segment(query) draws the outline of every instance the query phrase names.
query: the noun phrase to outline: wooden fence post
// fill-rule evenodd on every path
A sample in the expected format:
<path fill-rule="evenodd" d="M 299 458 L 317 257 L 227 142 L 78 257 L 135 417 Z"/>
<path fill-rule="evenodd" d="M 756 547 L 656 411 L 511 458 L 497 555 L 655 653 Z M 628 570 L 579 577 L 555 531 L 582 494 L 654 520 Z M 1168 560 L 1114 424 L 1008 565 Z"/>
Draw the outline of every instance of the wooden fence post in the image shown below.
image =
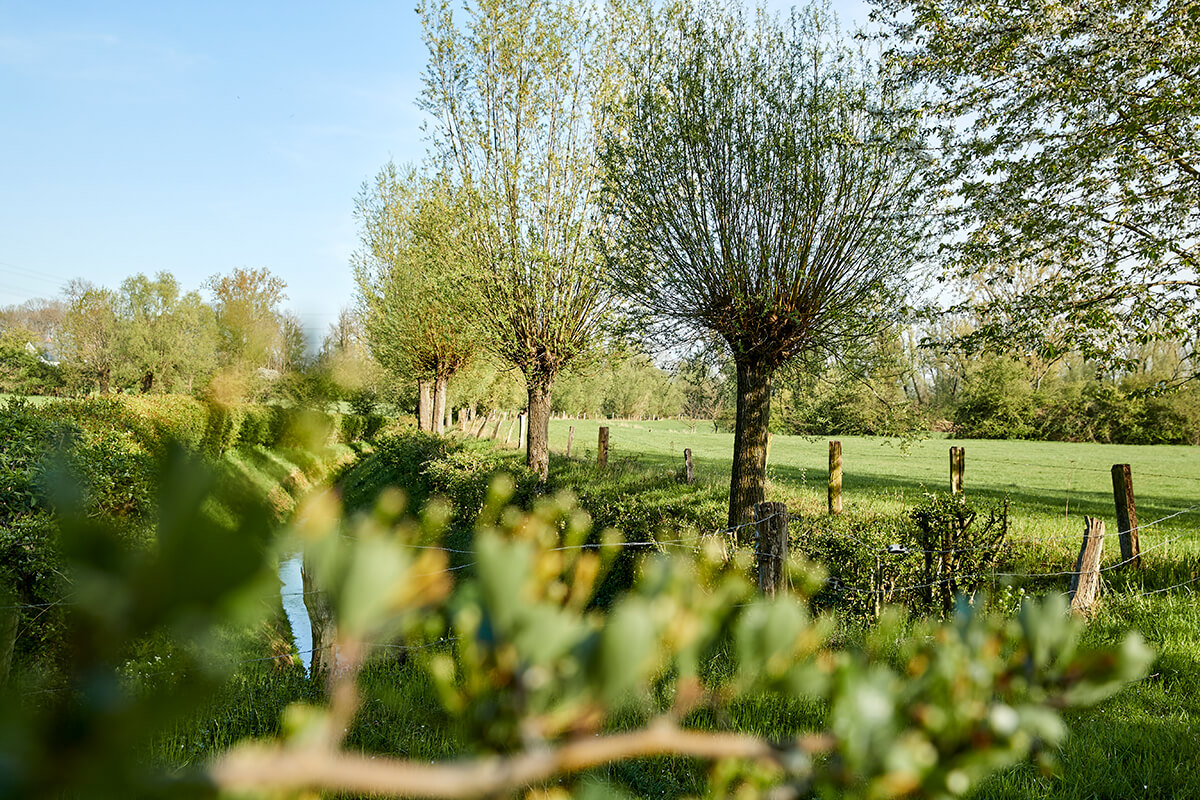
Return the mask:
<path fill-rule="evenodd" d="M 950 485 L 952 494 L 963 493 L 963 476 L 965 464 L 965 452 L 963 447 L 950 447 Z"/>
<path fill-rule="evenodd" d="M 832 515 L 841 513 L 843 509 L 841 493 L 842 485 L 842 454 L 840 441 L 829 441 L 828 495 L 828 513 Z"/>
<path fill-rule="evenodd" d="M 1070 583 L 1070 607 L 1073 613 L 1084 614 L 1090 613 L 1099 596 L 1100 563 L 1105 535 L 1105 526 L 1103 520 L 1085 516 L 1085 532 L 1081 548 Z"/>
<path fill-rule="evenodd" d="M 1131 474 L 1131 464 L 1114 464 L 1111 469 L 1114 496 L 1122 561 L 1130 563 L 1140 568 L 1140 547 L 1138 533 L 1138 525 Z"/>
<path fill-rule="evenodd" d="M 685 474 L 685 482 L 689 485 L 694 484 L 694 468 L 692 450 L 689 448 L 685 448 L 684 452 Z"/>
<path fill-rule="evenodd" d="M 774 596 L 782 589 L 786 570 L 788 536 L 787 537 L 788 521 L 786 504 L 779 502 L 763 502 L 755 504 L 754 510 L 757 532 L 757 542 L 756 549 L 759 589 L 764 595 Z"/>
<path fill-rule="evenodd" d="M 574 426 L 570 426 L 569 429 L 568 440 L 566 448 L 566 455 L 569 459 L 571 451 L 573 442 L 573 440 L 575 430 Z"/>
<path fill-rule="evenodd" d="M 489 415 L 482 420 L 478 428 L 475 432 L 474 437 L 478 439 L 483 437 L 485 429 L 487 425 L 491 420 L 491 416 Z"/>
<path fill-rule="evenodd" d="M 605 426 L 599 428 L 598 439 L 597 463 L 599 467 L 606 467 L 608 462 L 609 440 L 609 427 Z"/>

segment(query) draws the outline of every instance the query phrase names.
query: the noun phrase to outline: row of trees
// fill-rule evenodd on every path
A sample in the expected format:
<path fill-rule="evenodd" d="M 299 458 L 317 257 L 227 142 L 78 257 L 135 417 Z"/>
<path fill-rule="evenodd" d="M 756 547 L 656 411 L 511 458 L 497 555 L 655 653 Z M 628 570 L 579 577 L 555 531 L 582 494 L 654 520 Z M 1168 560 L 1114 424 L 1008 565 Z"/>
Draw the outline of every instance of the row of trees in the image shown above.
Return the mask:
<path fill-rule="evenodd" d="M 423 4 L 420 10 L 431 54 L 423 99 L 432 120 L 434 169 L 424 176 L 387 166 L 357 201 L 363 243 L 354 263 L 375 356 L 404 364 L 433 387 L 435 421 L 438 382 L 483 351 L 522 373 L 529 415 L 528 467 L 545 477 L 553 385 L 564 370 L 593 358 L 599 344 L 617 335 L 617 319 L 678 348 L 720 341 L 737 369 L 736 416 L 730 523 L 743 522 L 762 498 L 772 375 L 799 355 L 832 357 L 894 321 L 895 293 L 923 243 L 923 221 L 903 212 L 917 200 L 924 157 L 914 120 L 862 59 L 834 39 L 823 12 L 794 13 L 789 23 L 715 2 L 664 6 L 609 4 L 603 9 L 548 0 L 531 5 L 492 1 L 469 5 L 462 25 L 449 5 Z"/>
<path fill-rule="evenodd" d="M 427 0 L 419 7 L 430 56 L 421 103 L 429 114 L 432 149 L 425 172 L 404 174 L 389 165 L 358 199 L 364 241 L 355 263 L 372 349 L 427 381 L 434 410 L 440 382 L 483 352 L 524 376 L 530 420 L 528 466 L 546 475 L 546 430 L 556 379 L 626 327 L 668 347 L 716 347 L 736 372 L 735 444 L 729 521 L 743 522 L 762 495 L 774 375 L 786 365 L 810 382 L 833 371 L 860 378 L 876 344 L 902 322 L 917 265 L 936 266 L 939 279 L 975 287 L 957 314 L 976 317 L 966 329 L 941 338 L 966 355 L 991 346 L 1050 366 L 1075 353 L 1112 373 L 1132 366 L 1120 353 L 1129 341 L 1181 340 L 1197 323 L 1196 232 L 1200 177 L 1195 164 L 1197 28 L 1183 6 L 1162 0 L 1041 14 L 1007 7 L 984 15 L 964 0 L 880 0 L 874 12 L 884 31 L 884 58 L 872 59 L 842 42 L 825 12 L 809 9 L 784 20 L 717 0 L 651 3 L 479 0 L 459 6 Z M 932 404 L 911 371 L 886 394 Z"/>
<path fill-rule="evenodd" d="M 235 269 L 229 275 L 215 275 L 204 284 L 212 300 L 205 300 L 198 291 L 183 292 L 176 278 L 165 270 L 150 278 L 140 274 L 126 279 L 115 291 L 77 278 L 68 285 L 59 300 L 38 299 L 0 311 L 5 389 L 45 393 L 99 391 L 192 392 L 209 387 L 217 374 L 244 379 L 263 369 L 281 373 L 301 363 L 305 356 L 305 338 L 299 319 L 279 307 L 285 298 L 283 281 L 266 270 Z"/>

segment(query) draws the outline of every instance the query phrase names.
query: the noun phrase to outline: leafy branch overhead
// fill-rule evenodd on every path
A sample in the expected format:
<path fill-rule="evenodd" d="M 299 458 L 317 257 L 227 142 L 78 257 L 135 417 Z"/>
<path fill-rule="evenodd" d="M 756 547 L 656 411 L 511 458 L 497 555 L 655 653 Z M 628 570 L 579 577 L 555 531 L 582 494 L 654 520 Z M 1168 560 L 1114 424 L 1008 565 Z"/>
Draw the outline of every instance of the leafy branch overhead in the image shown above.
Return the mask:
<path fill-rule="evenodd" d="M 959 0 L 879 0 L 875 16 L 890 30 L 890 55 L 905 81 L 929 89 L 928 113 L 940 122 L 941 178 L 953 197 L 946 209 L 958 234 L 945 248 L 946 261 L 955 272 L 1010 291 L 981 305 L 990 323 L 972 344 L 1015 344 L 1059 352 L 1066 346 L 1112 363 L 1129 342 L 1191 335 L 1200 323 L 1200 23 L 1194 4 L 1163 0 L 1077 4 L 1053 2 L 981 6 Z M 1056 342 L 1040 335 L 1043 327 L 1066 334 Z M 1032 273 L 1038 278 L 1022 287 L 1022 276 Z"/>

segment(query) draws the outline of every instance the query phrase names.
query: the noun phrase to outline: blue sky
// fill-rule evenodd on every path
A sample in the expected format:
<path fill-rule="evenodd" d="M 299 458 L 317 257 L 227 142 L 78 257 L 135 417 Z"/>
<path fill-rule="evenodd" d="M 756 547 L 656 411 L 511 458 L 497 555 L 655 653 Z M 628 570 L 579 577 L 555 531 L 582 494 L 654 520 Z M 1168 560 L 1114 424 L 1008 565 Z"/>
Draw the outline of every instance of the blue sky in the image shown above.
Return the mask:
<path fill-rule="evenodd" d="M 197 289 L 208 276 L 240 267 L 266 267 L 288 283 L 289 306 L 317 336 L 354 297 L 348 259 L 357 242 L 352 210 L 358 186 L 388 160 L 419 162 L 425 150 L 416 101 L 425 55 L 412 0 L 401 2 L 81 2 L 0 0 L 0 306 L 56 295 L 67 281 L 78 276 L 112 288 L 129 275 L 170 270 L 187 289 Z M 834 3 L 844 27 L 866 21 L 866 5 L 858 0 Z"/>

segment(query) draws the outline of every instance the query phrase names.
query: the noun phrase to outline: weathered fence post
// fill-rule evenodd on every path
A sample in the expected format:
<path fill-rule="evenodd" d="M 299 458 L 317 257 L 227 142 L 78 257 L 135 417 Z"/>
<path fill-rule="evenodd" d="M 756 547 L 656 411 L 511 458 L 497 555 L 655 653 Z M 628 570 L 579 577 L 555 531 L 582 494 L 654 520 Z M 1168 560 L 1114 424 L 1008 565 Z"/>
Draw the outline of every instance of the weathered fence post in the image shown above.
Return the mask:
<path fill-rule="evenodd" d="M 1140 568 L 1140 547 L 1138 533 L 1138 524 L 1132 484 L 1131 464 L 1113 464 L 1111 471 L 1121 554 L 1123 562 L 1131 563 Z"/>
<path fill-rule="evenodd" d="M 832 515 L 841 513 L 843 509 L 841 493 L 842 485 L 842 454 L 840 441 L 829 441 L 828 495 L 828 513 Z"/>
<path fill-rule="evenodd" d="M 880 618 L 882 613 L 883 597 L 883 562 L 881 554 L 877 553 L 875 557 L 875 566 L 873 579 L 874 585 L 874 615 L 876 619 Z"/>
<path fill-rule="evenodd" d="M 598 440 L 597 463 L 599 467 L 606 467 L 608 462 L 609 440 L 609 428 L 606 426 L 599 428 Z"/>
<path fill-rule="evenodd" d="M 491 416 L 490 414 L 482 420 L 480 424 L 478 429 L 474 432 L 474 437 L 478 439 L 483 437 L 485 429 L 487 425 L 491 420 Z"/>
<path fill-rule="evenodd" d="M 1073 613 L 1088 614 L 1098 600 L 1099 592 L 1100 565 L 1105 533 L 1105 525 L 1103 520 L 1085 516 L 1085 531 L 1082 546 L 1071 577 L 1070 588 L 1070 607 Z"/>
<path fill-rule="evenodd" d="M 694 484 L 694 468 L 692 450 L 689 448 L 685 448 L 684 452 L 685 474 L 685 482 L 689 485 Z"/>
<path fill-rule="evenodd" d="M 783 586 L 786 568 L 788 536 L 787 537 L 788 521 L 786 504 L 779 502 L 762 502 L 754 505 L 757 534 L 756 550 L 759 588 L 762 593 L 768 596 L 775 596 Z"/>
<path fill-rule="evenodd" d="M 520 416 L 520 429 L 518 445 L 518 449 L 527 449 L 528 445 L 528 412 L 523 412 Z"/>
<path fill-rule="evenodd" d="M 963 492 L 963 476 L 965 464 L 965 453 L 963 447 L 950 447 L 950 486 L 952 494 L 957 494 Z"/>
<path fill-rule="evenodd" d="M 566 449 L 566 455 L 569 459 L 571 451 L 573 442 L 573 440 L 575 430 L 574 426 L 570 426 L 569 429 L 568 439 Z"/>
<path fill-rule="evenodd" d="M 939 590 L 942 601 L 943 613 L 949 615 L 954 609 L 954 595 L 957 590 L 956 572 L 954 568 L 954 552 L 958 544 L 960 528 L 957 518 L 948 523 L 942 531 L 942 543 L 939 568 L 940 573 Z"/>

